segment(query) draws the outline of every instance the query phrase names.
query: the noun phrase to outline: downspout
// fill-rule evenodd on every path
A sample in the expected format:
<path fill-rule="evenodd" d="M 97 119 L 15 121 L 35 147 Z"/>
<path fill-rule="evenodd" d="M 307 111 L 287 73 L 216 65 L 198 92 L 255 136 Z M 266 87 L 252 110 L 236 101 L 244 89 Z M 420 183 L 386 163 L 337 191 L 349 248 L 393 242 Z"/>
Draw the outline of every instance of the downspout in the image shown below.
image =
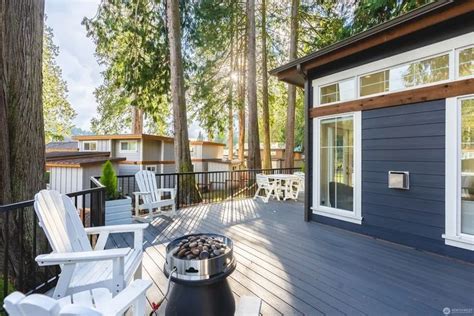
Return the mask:
<path fill-rule="evenodd" d="M 303 77 L 304 81 L 304 104 L 305 116 L 304 139 L 304 153 L 305 157 L 304 162 L 305 177 L 304 194 L 304 221 L 307 222 L 311 220 L 312 210 L 311 212 L 312 196 L 312 149 L 310 146 L 312 143 L 312 121 L 309 116 L 309 112 L 311 107 L 311 85 L 308 78 L 307 72 L 301 67 L 301 63 L 297 63 L 296 68 L 297 72 Z"/>

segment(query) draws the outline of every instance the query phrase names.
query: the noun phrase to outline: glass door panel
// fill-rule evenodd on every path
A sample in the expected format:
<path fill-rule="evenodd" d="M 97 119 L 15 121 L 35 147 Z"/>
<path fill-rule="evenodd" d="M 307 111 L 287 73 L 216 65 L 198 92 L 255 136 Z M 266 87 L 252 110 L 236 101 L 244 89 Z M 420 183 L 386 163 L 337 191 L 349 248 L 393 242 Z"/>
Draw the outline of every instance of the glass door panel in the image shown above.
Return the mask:
<path fill-rule="evenodd" d="M 466 99 L 461 101 L 461 233 L 474 235 L 474 99 Z"/>
<path fill-rule="evenodd" d="M 319 163 L 320 173 L 320 205 L 352 212 L 353 208 L 354 192 L 353 188 L 354 158 L 353 142 L 354 134 L 353 116 L 349 117 L 341 117 L 321 120 L 320 129 L 320 159 Z"/>

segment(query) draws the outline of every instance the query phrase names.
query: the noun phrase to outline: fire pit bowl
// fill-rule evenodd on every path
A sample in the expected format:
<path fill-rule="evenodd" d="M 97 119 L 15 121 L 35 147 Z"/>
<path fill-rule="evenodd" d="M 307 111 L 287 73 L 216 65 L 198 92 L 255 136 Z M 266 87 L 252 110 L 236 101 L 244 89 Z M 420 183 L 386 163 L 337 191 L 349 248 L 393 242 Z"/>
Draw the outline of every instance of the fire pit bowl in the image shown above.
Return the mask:
<path fill-rule="evenodd" d="M 166 249 L 166 259 L 164 273 L 168 278 L 171 273 L 171 280 L 174 284 L 170 291 L 166 308 L 166 315 L 235 315 L 235 303 L 233 295 L 226 279 L 235 269 L 236 263 L 233 253 L 233 244 L 231 239 L 223 235 L 204 233 L 202 234 L 191 234 L 176 239 L 169 243 Z"/>

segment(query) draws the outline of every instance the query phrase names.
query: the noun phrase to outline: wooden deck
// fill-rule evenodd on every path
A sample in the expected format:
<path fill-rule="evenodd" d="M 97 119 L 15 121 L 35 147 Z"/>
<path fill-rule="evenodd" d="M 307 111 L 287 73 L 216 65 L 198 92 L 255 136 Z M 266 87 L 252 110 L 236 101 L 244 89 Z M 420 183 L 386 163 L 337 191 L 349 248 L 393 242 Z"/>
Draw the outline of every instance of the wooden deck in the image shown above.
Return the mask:
<path fill-rule="evenodd" d="M 178 211 L 178 217 L 172 221 L 162 218 L 156 219 L 145 233 L 144 278 L 153 280 L 154 284 L 147 294 L 150 303 L 160 300 L 166 288 L 166 279 L 162 271 L 165 257 L 165 246 L 170 240 L 188 233 L 211 232 L 225 234 L 233 239 L 235 256 L 238 262 L 237 268 L 229 280 L 237 302 L 240 295 L 259 296 L 263 301 L 261 311 L 263 315 L 320 315 L 324 314 L 331 315 L 443 315 L 443 309 L 447 307 L 454 311 L 461 311 L 470 315 L 474 313 L 474 265 L 419 251 L 316 223 L 303 221 L 303 208 L 301 203 L 271 201 L 267 204 L 249 199 L 245 200 L 187 208 Z M 121 235 L 114 237 L 112 246 L 132 245 L 131 236 Z"/>

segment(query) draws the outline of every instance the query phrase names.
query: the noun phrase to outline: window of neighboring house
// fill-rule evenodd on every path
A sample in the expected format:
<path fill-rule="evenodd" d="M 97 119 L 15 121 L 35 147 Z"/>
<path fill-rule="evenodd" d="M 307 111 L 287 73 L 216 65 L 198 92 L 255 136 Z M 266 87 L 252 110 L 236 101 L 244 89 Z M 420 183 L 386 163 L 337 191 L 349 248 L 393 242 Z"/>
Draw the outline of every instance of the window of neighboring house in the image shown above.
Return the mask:
<path fill-rule="evenodd" d="M 88 142 L 83 142 L 83 151 L 97 151 L 97 142 L 95 141 L 86 141 Z"/>
<path fill-rule="evenodd" d="M 465 77 L 474 75 L 474 47 L 470 47 L 470 48 L 463 49 L 459 51 L 458 58 L 458 76 L 461 77 Z"/>
<path fill-rule="evenodd" d="M 120 141 L 120 152 L 124 153 L 131 152 L 137 152 L 137 147 L 138 149 L 137 142 L 138 141 Z"/>
<path fill-rule="evenodd" d="M 196 153 L 197 155 L 195 148 L 195 146 L 191 145 L 190 148 L 190 153 L 191 157 L 196 157 Z"/>
<path fill-rule="evenodd" d="M 352 77 L 351 79 L 340 81 L 326 86 L 320 87 L 320 104 L 324 104 L 336 102 L 349 100 L 355 98 L 355 81 Z"/>
<path fill-rule="evenodd" d="M 448 98 L 446 102 L 446 180 L 445 186 L 446 194 L 446 232 L 444 236 L 446 244 L 467 249 L 474 250 L 474 95 L 460 98 Z"/>
<path fill-rule="evenodd" d="M 145 168 L 145 170 L 151 171 L 155 173 L 156 174 L 158 170 L 158 166 L 156 165 L 146 165 Z"/>

